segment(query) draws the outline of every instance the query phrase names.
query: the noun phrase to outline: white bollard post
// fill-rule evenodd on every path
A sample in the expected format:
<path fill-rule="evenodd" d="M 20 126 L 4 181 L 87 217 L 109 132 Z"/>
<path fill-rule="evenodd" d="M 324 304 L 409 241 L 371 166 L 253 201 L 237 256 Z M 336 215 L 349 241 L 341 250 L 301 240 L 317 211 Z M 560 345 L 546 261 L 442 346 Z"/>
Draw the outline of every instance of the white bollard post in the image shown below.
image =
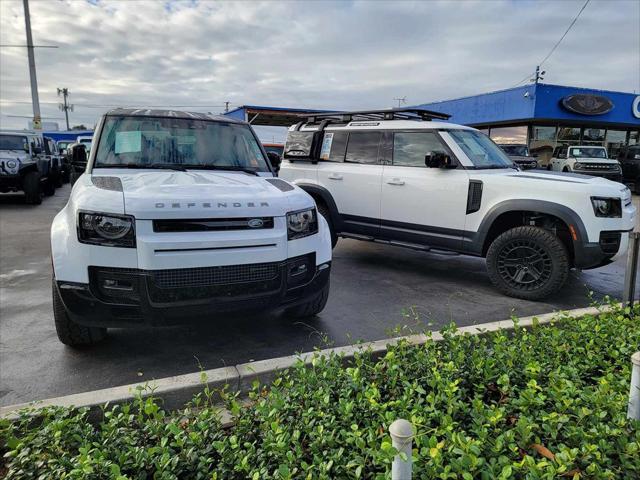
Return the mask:
<path fill-rule="evenodd" d="M 414 432 L 412 424 L 406 420 L 402 419 L 397 419 L 390 425 L 389 430 L 392 440 L 393 447 L 397 449 L 399 453 L 404 453 L 408 460 L 403 460 L 398 453 L 395 457 L 392 464 L 392 480 L 411 480 L 412 474 L 412 441 L 414 436 Z"/>
<path fill-rule="evenodd" d="M 632 371 L 627 418 L 631 419 L 640 420 L 640 351 L 632 355 L 631 359 L 632 363 Z"/>

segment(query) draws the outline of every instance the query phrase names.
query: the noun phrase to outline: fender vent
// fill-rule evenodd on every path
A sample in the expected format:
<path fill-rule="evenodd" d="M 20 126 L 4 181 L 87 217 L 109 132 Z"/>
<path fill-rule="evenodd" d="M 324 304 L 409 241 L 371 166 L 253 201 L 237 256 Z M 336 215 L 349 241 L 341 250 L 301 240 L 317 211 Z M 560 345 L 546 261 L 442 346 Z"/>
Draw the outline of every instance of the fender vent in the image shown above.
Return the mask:
<path fill-rule="evenodd" d="M 123 188 L 120 177 L 102 176 L 92 176 L 91 178 L 92 182 L 96 187 L 107 190 L 118 191 L 122 192 Z"/>
<path fill-rule="evenodd" d="M 468 214 L 476 212 L 480 209 L 481 204 L 483 184 L 482 181 L 476 180 L 470 180 L 468 191 L 467 206 L 466 213 Z"/>
<path fill-rule="evenodd" d="M 268 182 L 272 185 L 280 190 L 280 191 L 285 192 L 294 190 L 294 187 L 285 181 L 281 179 L 277 178 L 267 178 L 264 180 Z"/>

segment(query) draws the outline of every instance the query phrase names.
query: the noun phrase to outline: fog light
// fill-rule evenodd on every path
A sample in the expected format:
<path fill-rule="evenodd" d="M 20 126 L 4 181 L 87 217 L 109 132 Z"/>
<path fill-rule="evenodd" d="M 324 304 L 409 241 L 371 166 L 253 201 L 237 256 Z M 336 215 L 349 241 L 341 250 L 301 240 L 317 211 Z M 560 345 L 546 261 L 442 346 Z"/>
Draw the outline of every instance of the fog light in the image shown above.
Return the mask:
<path fill-rule="evenodd" d="M 302 275 L 306 273 L 308 269 L 306 264 L 301 264 L 303 265 L 297 265 L 293 267 L 290 271 L 290 276 L 295 276 Z"/>
<path fill-rule="evenodd" d="M 131 291 L 133 290 L 133 285 L 128 281 L 119 280 L 115 279 L 104 279 L 103 284 L 104 289 L 112 290 Z"/>

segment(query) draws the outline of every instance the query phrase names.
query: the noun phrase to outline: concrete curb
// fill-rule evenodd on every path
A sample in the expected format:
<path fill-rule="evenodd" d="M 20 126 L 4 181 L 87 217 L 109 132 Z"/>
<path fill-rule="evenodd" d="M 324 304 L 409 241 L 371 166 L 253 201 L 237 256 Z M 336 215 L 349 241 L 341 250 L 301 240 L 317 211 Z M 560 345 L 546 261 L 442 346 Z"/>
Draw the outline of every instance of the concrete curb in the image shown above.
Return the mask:
<path fill-rule="evenodd" d="M 0 407 L 0 418 L 16 418 L 18 411 L 27 408 L 36 408 L 48 406 L 79 407 L 86 407 L 95 412 L 106 404 L 119 404 L 133 401 L 137 394 L 146 397 L 152 395 L 162 400 L 165 409 L 180 409 L 207 385 L 210 389 L 220 389 L 226 386 L 232 392 L 246 393 L 256 380 L 263 384 L 270 384 L 280 372 L 289 368 L 301 360 L 306 364 L 310 363 L 314 355 L 318 354 L 327 356 L 331 354 L 342 355 L 345 361 L 352 359 L 357 352 L 368 351 L 377 358 L 386 352 L 388 346 L 404 341 L 414 345 L 424 344 L 430 339 L 437 341 L 443 340 L 441 334 L 434 332 L 430 335 L 419 334 L 387 339 L 370 342 L 269 359 L 170 377 L 139 383 L 86 392 L 32 402 Z M 583 308 L 519 318 L 518 323 L 519 327 L 531 327 L 534 323 L 545 324 L 561 319 L 592 315 L 608 311 L 608 306 Z M 459 334 L 481 334 L 503 330 L 513 329 L 513 320 L 509 319 L 458 328 Z"/>

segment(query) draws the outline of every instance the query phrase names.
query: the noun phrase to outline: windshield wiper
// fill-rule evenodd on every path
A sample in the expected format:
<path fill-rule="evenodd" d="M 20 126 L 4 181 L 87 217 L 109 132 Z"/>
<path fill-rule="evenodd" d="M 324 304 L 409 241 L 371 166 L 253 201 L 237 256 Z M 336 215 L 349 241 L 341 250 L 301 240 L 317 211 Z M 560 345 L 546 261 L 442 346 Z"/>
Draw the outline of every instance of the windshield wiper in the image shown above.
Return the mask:
<path fill-rule="evenodd" d="M 235 166 L 226 166 L 216 165 L 208 164 L 210 165 L 188 164 L 181 165 L 187 169 L 213 170 L 228 171 L 238 171 L 246 173 L 257 176 L 259 176 L 258 172 L 252 169 L 247 167 Z"/>

